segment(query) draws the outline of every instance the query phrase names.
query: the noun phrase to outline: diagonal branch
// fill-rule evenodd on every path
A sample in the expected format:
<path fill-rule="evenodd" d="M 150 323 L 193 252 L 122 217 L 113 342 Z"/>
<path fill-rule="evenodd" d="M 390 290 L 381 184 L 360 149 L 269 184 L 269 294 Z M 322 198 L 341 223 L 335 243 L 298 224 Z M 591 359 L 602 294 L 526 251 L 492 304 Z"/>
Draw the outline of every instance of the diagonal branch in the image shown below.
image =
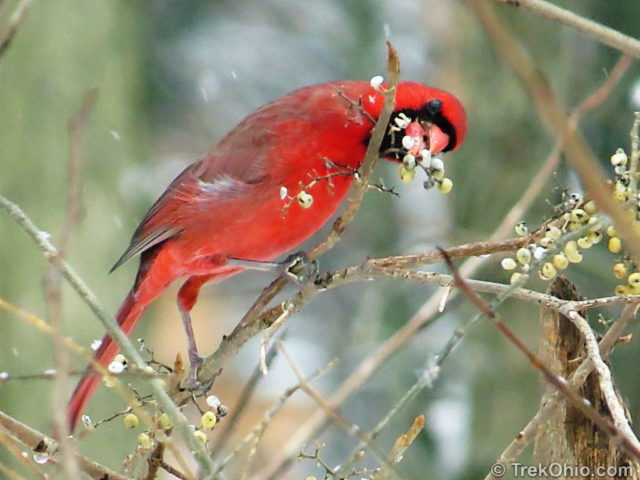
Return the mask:
<path fill-rule="evenodd" d="M 629 36 L 623 34 L 618 31 L 576 14 L 568 10 L 564 9 L 544 0 L 495 0 L 496 2 L 509 5 L 513 5 L 524 8 L 544 17 L 570 27 L 604 44 L 636 58 L 640 58 L 640 41 Z"/>
<path fill-rule="evenodd" d="M 28 447 L 34 452 L 44 455 L 53 452 L 57 449 L 57 442 L 51 438 L 9 416 L 5 413 L 0 411 L 0 427 L 9 435 Z M 128 480 L 123 476 L 83 456 L 76 454 L 75 457 L 81 471 L 85 473 L 94 480 L 101 480 L 107 478 L 111 480 Z"/>
<path fill-rule="evenodd" d="M 12 42 L 21 24 L 22 24 L 26 17 L 31 0 L 21 0 L 21 2 L 17 5 L 12 14 L 6 31 L 0 33 L 0 57 L 5 53 Z"/>

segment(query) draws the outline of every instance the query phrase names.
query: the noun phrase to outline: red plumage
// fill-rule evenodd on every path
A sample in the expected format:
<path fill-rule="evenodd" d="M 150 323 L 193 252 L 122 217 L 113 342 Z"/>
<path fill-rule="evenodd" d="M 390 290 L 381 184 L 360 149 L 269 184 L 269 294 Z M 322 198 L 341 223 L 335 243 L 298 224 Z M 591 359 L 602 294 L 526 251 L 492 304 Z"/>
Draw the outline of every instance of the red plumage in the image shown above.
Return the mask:
<path fill-rule="evenodd" d="M 129 246 L 114 268 L 135 255 L 141 254 L 140 267 L 134 285 L 117 314 L 117 321 L 125 333 L 129 334 L 148 305 L 172 282 L 183 277 L 189 277 L 178 294 L 178 302 L 182 311 L 188 314 L 196 300 L 200 287 L 207 281 L 224 278 L 243 269 L 226 263 L 229 258 L 259 261 L 271 260 L 299 245 L 320 229 L 338 208 L 354 178 L 348 171 L 357 169 L 363 160 L 372 128 L 382 109 L 383 97 L 366 82 L 344 81 L 321 84 L 299 89 L 258 109 L 233 129 L 204 156 L 186 168 L 171 184 L 151 208 L 136 230 Z M 398 85 L 394 113 L 403 112 L 433 129 L 431 137 L 425 130 L 426 147 L 435 152 L 457 149 L 466 135 L 466 120 L 464 110 L 456 98 L 443 91 L 413 82 L 402 82 Z M 69 406 L 69 420 L 72 430 L 99 382 L 99 375 L 88 373 L 78 384 Z M 112 361 L 119 348 L 107 334 L 94 358 L 105 367 Z M 304 209 L 293 197 L 304 188 L 313 198 L 312 206 Z M 332 177 L 312 183 L 314 178 Z M 386 146 L 390 145 L 396 139 L 387 139 Z"/>

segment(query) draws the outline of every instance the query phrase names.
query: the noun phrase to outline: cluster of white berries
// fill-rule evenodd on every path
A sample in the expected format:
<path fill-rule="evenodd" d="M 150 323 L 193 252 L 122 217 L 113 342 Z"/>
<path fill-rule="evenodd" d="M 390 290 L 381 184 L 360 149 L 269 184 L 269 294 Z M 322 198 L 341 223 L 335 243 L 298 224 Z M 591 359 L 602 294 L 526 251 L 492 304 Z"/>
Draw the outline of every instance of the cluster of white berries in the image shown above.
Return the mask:
<path fill-rule="evenodd" d="M 548 280 L 555 278 L 559 271 L 565 270 L 571 263 L 580 263 L 583 259 L 582 251 L 590 248 L 595 244 L 600 243 L 603 237 L 602 230 L 602 223 L 596 215 L 596 207 L 593 201 L 583 202 L 579 194 L 574 193 L 567 196 L 560 209 L 561 215 L 547 224 L 543 237 L 538 242 L 519 249 L 516 253 L 515 259 L 509 257 L 502 260 L 502 266 L 504 270 L 512 272 L 510 280 L 512 284 L 524 283 L 534 265 L 534 260 L 540 266 L 538 272 L 541 279 Z M 525 223 L 520 221 L 515 228 L 516 234 L 524 236 L 529 233 Z M 565 240 L 567 233 L 579 231 L 583 233 L 576 239 Z"/>
<path fill-rule="evenodd" d="M 203 412 L 200 419 L 200 426 L 191 425 L 191 429 L 195 438 L 205 445 L 208 440 L 206 432 L 212 430 L 217 424 L 220 418 L 227 413 L 226 408 L 221 403 L 217 397 L 210 395 L 206 400 L 209 409 Z M 144 450 L 149 450 L 153 448 L 156 440 L 162 442 L 167 438 L 166 432 L 172 429 L 174 424 L 170 417 L 164 412 L 157 417 L 155 429 L 151 431 L 146 431 L 139 434 L 137 438 L 139 447 Z M 127 413 L 123 418 L 125 428 L 134 429 L 139 425 L 139 420 L 136 414 L 131 413 Z"/>
<path fill-rule="evenodd" d="M 623 244 L 614 226 L 611 225 L 605 228 L 593 200 L 583 201 L 579 194 L 568 194 L 565 200 L 558 208 L 559 214 L 548 223 L 542 239 L 537 243 L 519 249 L 514 258 L 504 258 L 501 264 L 503 269 L 511 273 L 511 284 L 520 284 L 528 279 L 528 275 L 534 264 L 533 260 L 537 260 L 538 272 L 540 277 L 545 280 L 552 280 L 559 271 L 566 269 L 571 263 L 580 263 L 583 259 L 583 251 L 602 241 L 605 231 L 608 237 L 607 246 L 609 251 L 615 254 L 623 252 Z M 609 159 L 616 175 L 612 183 L 612 193 L 616 201 L 622 204 L 629 222 L 640 225 L 640 197 L 633 176 L 638 174 L 629 171 L 627 154 L 621 147 Z M 640 295 L 640 269 L 629 256 L 623 254 L 613 266 L 613 276 L 626 282 L 615 287 L 615 295 Z M 516 234 L 527 235 L 529 231 L 523 221 L 516 225 Z"/>
<path fill-rule="evenodd" d="M 625 205 L 625 214 L 630 222 L 637 226 L 640 219 L 640 195 L 637 190 L 637 173 L 630 172 L 628 166 L 628 156 L 622 148 L 618 148 L 610 158 L 610 162 L 614 169 L 615 175 L 615 181 L 613 187 L 613 195 L 617 202 Z M 613 273 L 616 278 L 622 280 L 626 279 L 626 283 L 617 285 L 615 289 L 615 295 L 640 295 L 640 275 L 639 268 L 628 255 L 623 254 L 613 266 Z M 615 254 L 623 253 L 623 244 L 615 228 L 611 225 L 607 230 L 609 251 Z M 632 175 L 636 175 L 635 182 Z"/>
<path fill-rule="evenodd" d="M 421 139 L 415 137 L 405 131 L 412 121 L 407 115 L 402 112 L 394 118 L 393 123 L 390 127 L 390 133 L 394 134 L 401 133 L 405 133 L 401 141 L 403 151 L 402 164 L 399 168 L 399 176 L 403 183 L 409 183 L 413 181 L 415 177 L 417 168 L 422 169 L 425 173 L 427 178 L 423 183 L 424 188 L 428 189 L 437 185 L 440 192 L 447 195 L 453 189 L 453 183 L 451 179 L 445 177 L 444 163 L 440 158 L 434 157 L 428 149 L 418 150 Z"/>

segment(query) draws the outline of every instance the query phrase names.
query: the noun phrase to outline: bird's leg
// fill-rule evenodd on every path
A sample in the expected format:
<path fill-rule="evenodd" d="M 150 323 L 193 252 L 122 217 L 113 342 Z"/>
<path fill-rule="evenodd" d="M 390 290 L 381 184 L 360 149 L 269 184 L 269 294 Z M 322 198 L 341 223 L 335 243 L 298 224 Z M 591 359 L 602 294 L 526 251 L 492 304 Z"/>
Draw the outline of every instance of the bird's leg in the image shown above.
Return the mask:
<path fill-rule="evenodd" d="M 188 347 L 188 354 L 190 365 L 190 369 L 186 386 L 189 390 L 193 390 L 199 387 L 199 383 L 197 379 L 198 368 L 203 361 L 203 357 L 200 356 L 198 352 L 191 320 L 190 311 L 180 308 L 180 312 L 185 332 L 187 337 Z"/>
<path fill-rule="evenodd" d="M 227 265 L 248 269 L 273 272 L 277 273 L 292 282 L 301 287 L 316 277 L 318 272 L 318 266 L 315 260 L 310 260 L 304 251 L 300 251 L 289 256 L 281 262 L 276 262 L 249 260 L 234 258 L 227 258 Z"/>
<path fill-rule="evenodd" d="M 196 390 L 200 385 L 197 379 L 199 366 L 203 363 L 203 359 L 198 353 L 190 312 L 196 302 L 200 288 L 207 282 L 212 279 L 216 275 L 191 276 L 183 285 L 179 291 L 177 301 L 187 339 L 190 367 L 186 387 L 190 390 Z"/>

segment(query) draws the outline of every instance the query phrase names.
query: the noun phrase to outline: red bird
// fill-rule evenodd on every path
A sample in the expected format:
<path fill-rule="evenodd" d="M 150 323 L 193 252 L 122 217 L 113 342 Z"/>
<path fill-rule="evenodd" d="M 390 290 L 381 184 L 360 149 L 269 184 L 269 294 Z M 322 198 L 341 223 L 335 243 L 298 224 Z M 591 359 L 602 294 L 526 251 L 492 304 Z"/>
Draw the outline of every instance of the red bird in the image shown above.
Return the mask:
<path fill-rule="evenodd" d="M 117 322 L 126 334 L 130 333 L 147 307 L 169 284 L 183 277 L 188 278 L 179 291 L 177 301 L 186 328 L 193 374 L 199 360 L 189 316 L 203 283 L 222 279 L 275 258 L 301 244 L 321 228 L 339 207 L 364 157 L 374 123 L 381 113 L 384 97 L 369 82 L 339 81 L 301 88 L 258 109 L 239 124 L 201 158 L 190 165 L 174 180 L 151 208 L 135 231 L 129 246 L 113 268 L 140 254 L 140 266 L 133 286 L 117 313 Z M 409 153 L 425 156 L 457 149 L 464 140 L 467 126 L 465 112 L 459 101 L 447 92 L 407 80 L 398 84 L 394 111 L 380 153 L 383 158 L 397 162 Z M 68 416 L 72 430 L 101 378 L 90 369 L 77 386 L 69 405 Z M 107 334 L 94 357 L 103 366 L 108 365 L 118 352 L 118 344 Z M 410 146 L 405 140 L 408 134 L 415 140 Z"/>

